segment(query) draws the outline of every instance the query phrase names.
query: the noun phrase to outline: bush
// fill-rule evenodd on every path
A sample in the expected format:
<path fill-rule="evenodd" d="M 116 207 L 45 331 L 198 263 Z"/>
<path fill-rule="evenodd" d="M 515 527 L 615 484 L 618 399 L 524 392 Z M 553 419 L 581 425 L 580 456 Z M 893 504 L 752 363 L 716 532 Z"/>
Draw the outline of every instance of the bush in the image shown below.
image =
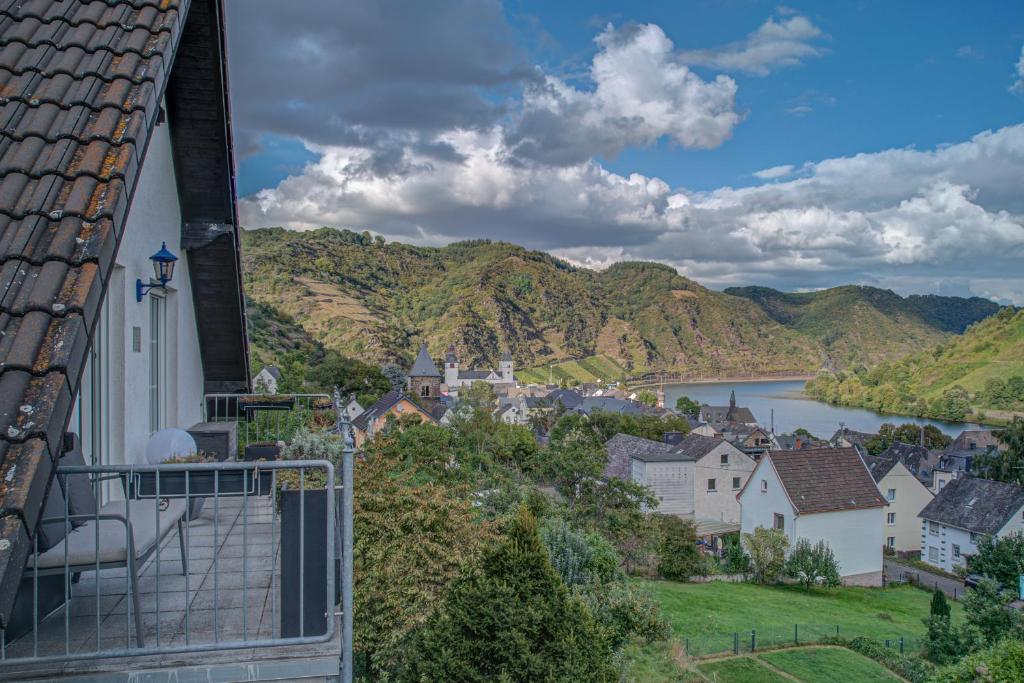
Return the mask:
<path fill-rule="evenodd" d="M 683 520 L 674 516 L 665 516 L 659 519 L 662 533 L 659 549 L 659 560 L 658 571 L 663 578 L 678 581 L 686 581 L 695 576 L 704 576 L 707 572 L 707 566 L 697 545 L 696 528 L 693 520 Z"/>
<path fill-rule="evenodd" d="M 340 462 L 343 447 L 343 443 L 338 435 L 322 431 L 315 432 L 304 428 L 295 432 L 291 439 L 281 450 L 281 458 L 287 460 L 326 460 L 337 466 Z"/>
<path fill-rule="evenodd" d="M 750 557 L 743 549 L 738 537 L 726 543 L 724 550 L 723 557 L 724 562 L 723 568 L 726 573 L 733 574 L 748 574 L 750 570 Z"/>
<path fill-rule="evenodd" d="M 831 549 L 825 541 L 821 540 L 812 545 L 808 539 L 800 538 L 785 564 L 785 571 L 787 575 L 798 580 L 807 591 L 818 582 L 829 588 L 838 586 L 840 582 L 838 564 Z"/>
<path fill-rule="evenodd" d="M 671 634 L 671 627 L 661 614 L 659 603 L 647 593 L 622 582 L 606 584 L 594 584 L 578 587 L 577 594 L 589 608 L 596 622 L 607 630 L 611 645 L 617 652 L 634 638 L 639 638 L 649 643 L 668 638 Z"/>
<path fill-rule="evenodd" d="M 609 542 L 599 535 L 578 530 L 562 519 L 549 519 L 544 522 L 540 529 L 540 538 L 547 550 L 552 565 L 561 576 L 566 585 L 571 587 L 582 584 L 605 583 L 622 579 L 624 576 L 618 555 Z"/>
<path fill-rule="evenodd" d="M 840 645 L 869 658 L 879 663 L 888 669 L 911 683 L 926 683 L 936 668 L 920 658 L 903 655 L 869 638 L 861 636 L 850 639 L 831 637 L 822 640 L 827 644 Z"/>
<path fill-rule="evenodd" d="M 924 649 L 924 656 L 930 661 L 939 665 L 945 665 L 956 661 L 965 654 L 976 650 L 983 646 L 984 642 L 982 635 L 976 627 L 970 624 L 964 624 L 952 627 L 949 616 L 930 616 L 923 621 L 928 629 Z"/>
<path fill-rule="evenodd" d="M 1024 641 L 1007 638 L 991 647 L 968 656 L 956 663 L 939 670 L 929 679 L 930 683 L 961 683 L 990 682 L 996 683 L 1024 681 Z"/>
<path fill-rule="evenodd" d="M 761 584 L 767 584 L 777 582 L 785 564 L 786 558 L 786 552 L 789 546 L 789 539 L 782 531 L 757 527 L 753 533 L 745 533 L 742 537 L 743 548 L 749 554 L 752 575 L 755 582 Z"/>

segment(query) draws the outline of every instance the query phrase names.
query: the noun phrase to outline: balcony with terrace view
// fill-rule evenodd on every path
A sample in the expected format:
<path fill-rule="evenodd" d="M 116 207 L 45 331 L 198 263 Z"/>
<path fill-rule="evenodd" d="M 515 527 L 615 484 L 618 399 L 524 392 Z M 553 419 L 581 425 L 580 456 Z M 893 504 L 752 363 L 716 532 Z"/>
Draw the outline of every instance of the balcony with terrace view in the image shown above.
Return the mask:
<path fill-rule="evenodd" d="M 70 433 L 16 597 L 10 624 L 0 635 L 0 678 L 37 679 L 84 676 L 117 677 L 146 670 L 158 678 L 189 673 L 205 680 L 298 678 L 334 680 L 339 674 L 342 647 L 341 500 L 342 448 L 334 406 L 329 396 L 262 396 L 233 394 L 205 396 L 206 422 L 194 433 L 212 450 L 154 465 L 84 465 L 76 435 Z"/>

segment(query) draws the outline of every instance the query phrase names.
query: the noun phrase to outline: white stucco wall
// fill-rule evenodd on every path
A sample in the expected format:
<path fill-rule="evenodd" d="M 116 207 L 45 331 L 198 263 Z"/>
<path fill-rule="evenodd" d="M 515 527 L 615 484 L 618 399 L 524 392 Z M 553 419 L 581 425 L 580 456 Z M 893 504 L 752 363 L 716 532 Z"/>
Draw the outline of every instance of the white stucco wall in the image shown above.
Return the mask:
<path fill-rule="evenodd" d="M 174 172 L 168 123 L 156 127 L 143 164 L 103 308 L 103 315 L 108 317 L 109 340 L 103 346 L 108 399 L 102 405 L 107 434 L 104 460 L 109 463 L 144 462 L 144 450 L 150 435 L 150 386 L 151 320 L 149 299 L 136 303 L 135 284 L 138 277 L 148 284 L 154 273 L 149 257 L 166 241 L 168 249 L 178 257 L 172 280 L 166 292 L 166 318 L 163 345 L 165 360 L 163 378 L 163 426 L 186 428 L 200 421 L 203 390 L 203 374 L 187 259 L 180 245 L 181 218 Z M 134 328 L 138 328 L 140 343 L 136 351 Z"/>
<path fill-rule="evenodd" d="M 888 538 L 894 538 L 894 549 L 901 552 L 912 552 L 921 550 L 921 527 L 918 514 L 933 499 L 933 494 L 901 463 L 897 463 L 878 484 L 882 494 L 888 501 L 890 490 L 894 493 L 895 497 L 886 507 L 883 519 L 883 543 L 887 544 Z M 890 513 L 895 514 L 895 524 L 890 525 L 887 518 Z"/>
<path fill-rule="evenodd" d="M 741 533 L 751 533 L 759 526 L 770 529 L 774 527 L 774 517 L 776 513 L 783 515 L 785 532 L 792 543 L 794 539 L 793 533 L 795 518 L 795 512 L 780 482 L 769 457 L 763 457 L 751 474 L 748 483 L 739 498 Z M 762 482 L 766 483 L 766 490 L 762 490 Z"/>
<path fill-rule="evenodd" d="M 814 543 L 822 539 L 830 546 L 835 555 L 841 576 L 859 575 L 882 571 L 882 526 L 884 518 L 884 507 L 800 515 L 795 520 L 794 538 L 805 538 Z"/>
<path fill-rule="evenodd" d="M 736 498 L 737 493 L 745 485 L 756 465 L 754 460 L 727 442 L 723 442 L 695 463 L 694 504 L 694 514 L 697 519 L 724 521 L 740 523 L 740 505 Z M 716 492 L 708 492 L 708 479 L 716 479 Z M 728 464 L 721 464 L 721 457 L 724 453 L 728 455 Z M 733 488 L 733 478 L 739 478 L 739 485 Z"/>
<path fill-rule="evenodd" d="M 633 481 L 649 487 L 660 502 L 655 512 L 672 515 L 694 515 L 693 498 L 694 463 L 690 461 L 664 462 L 643 462 L 633 458 L 631 462 L 631 476 Z"/>
<path fill-rule="evenodd" d="M 956 567 L 966 564 L 966 556 L 976 554 L 979 535 L 956 527 L 920 520 L 921 559 L 946 571 L 952 572 Z M 1013 514 L 996 536 L 1002 537 L 1012 533 L 1024 533 L 1024 507 Z M 954 547 L 954 546 L 959 546 L 959 558 Z"/>

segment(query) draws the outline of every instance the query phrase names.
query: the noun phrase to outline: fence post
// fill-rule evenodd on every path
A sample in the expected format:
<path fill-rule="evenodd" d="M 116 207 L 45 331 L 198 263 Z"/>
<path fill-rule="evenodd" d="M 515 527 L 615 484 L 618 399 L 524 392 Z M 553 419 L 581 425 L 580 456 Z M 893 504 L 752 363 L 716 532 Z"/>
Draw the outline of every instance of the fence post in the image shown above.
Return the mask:
<path fill-rule="evenodd" d="M 840 627 L 837 623 L 836 628 L 836 637 L 839 637 L 840 635 Z"/>
<path fill-rule="evenodd" d="M 734 632 L 734 642 L 733 649 L 734 655 L 739 655 L 739 641 L 738 632 Z"/>
<path fill-rule="evenodd" d="M 794 644 L 797 645 L 799 644 L 798 631 L 798 624 L 794 623 Z"/>
<path fill-rule="evenodd" d="M 752 629 L 751 632 L 751 652 L 754 652 L 756 649 L 756 629 Z"/>
<path fill-rule="evenodd" d="M 689 654 L 689 638 L 685 636 L 684 641 L 684 653 L 688 658 Z"/>

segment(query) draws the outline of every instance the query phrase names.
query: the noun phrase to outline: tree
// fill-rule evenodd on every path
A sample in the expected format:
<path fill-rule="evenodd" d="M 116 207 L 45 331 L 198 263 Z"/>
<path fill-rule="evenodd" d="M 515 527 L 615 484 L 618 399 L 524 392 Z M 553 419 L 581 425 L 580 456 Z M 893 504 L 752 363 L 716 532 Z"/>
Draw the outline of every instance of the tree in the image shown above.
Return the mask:
<path fill-rule="evenodd" d="M 414 639 L 408 658 L 409 664 L 398 680 L 413 682 L 428 681 L 616 681 L 617 677 L 609 634 L 598 625 L 582 601 L 571 593 L 549 561 L 539 537 L 535 518 L 522 507 L 504 534 L 487 548 L 478 564 L 454 581 L 441 608 L 433 613 Z"/>
<path fill-rule="evenodd" d="M 676 581 L 688 581 L 691 577 L 706 574 L 706 565 L 697 546 L 696 526 L 692 520 L 684 520 L 675 516 L 667 515 L 660 518 L 661 534 L 661 541 L 659 545 L 659 558 L 658 571 L 663 578 Z"/>
<path fill-rule="evenodd" d="M 812 544 L 808 539 L 800 537 L 785 564 L 785 573 L 789 576 L 798 580 L 807 590 L 819 583 L 830 588 L 840 585 L 839 568 L 833 552 L 824 540 L 819 540 L 816 544 Z"/>
<path fill-rule="evenodd" d="M 1018 612 L 1007 607 L 1015 595 L 1007 591 L 1003 591 L 995 580 L 988 578 L 983 578 L 976 587 L 968 589 L 963 599 L 964 612 L 968 623 L 976 627 L 981 633 L 986 643 L 991 645 L 1002 638 L 1012 634 L 1020 636 L 1021 618 Z"/>
<path fill-rule="evenodd" d="M 647 513 L 658 505 L 658 500 L 646 486 L 612 477 L 605 482 L 591 477 L 582 481 L 575 504 L 570 510 L 576 523 L 583 528 L 599 533 L 611 543 L 620 554 L 628 572 L 646 563 L 657 548 L 659 529 L 655 516 Z"/>
<path fill-rule="evenodd" d="M 990 648 L 976 652 L 938 671 L 928 679 L 932 683 L 967 683 L 1024 681 L 1024 642 L 1010 638 L 1006 638 Z"/>
<path fill-rule="evenodd" d="M 657 395 L 648 390 L 642 390 L 636 394 L 636 401 L 646 406 L 653 407 L 657 406 L 658 402 Z"/>
<path fill-rule="evenodd" d="M 914 423 L 905 423 L 898 426 L 891 423 L 883 423 L 879 428 L 877 436 L 868 439 L 865 444 L 870 454 L 877 455 L 885 451 L 895 442 L 917 444 L 921 443 L 922 426 Z M 943 449 L 951 443 L 951 438 L 933 425 L 925 425 L 923 429 L 924 433 L 924 445 L 930 449 Z"/>
<path fill-rule="evenodd" d="M 724 551 L 723 555 L 724 563 L 724 572 L 732 574 L 741 574 L 746 575 L 750 570 L 750 558 L 743 549 L 740 539 L 738 535 L 733 535 L 724 541 Z"/>
<path fill-rule="evenodd" d="M 494 410 L 496 399 L 496 395 L 493 387 L 490 383 L 482 381 L 473 381 L 468 388 L 460 390 L 460 402 L 466 404 L 475 412 L 485 412 L 489 414 Z"/>
<path fill-rule="evenodd" d="M 699 403 L 686 396 L 680 396 L 676 401 L 676 410 L 685 415 L 687 415 L 693 418 L 697 418 L 701 407 Z"/>
<path fill-rule="evenodd" d="M 395 363 L 388 363 L 381 367 L 381 374 L 388 380 L 391 391 L 400 391 L 405 389 L 407 381 L 407 377 L 403 368 Z"/>
<path fill-rule="evenodd" d="M 1000 538 L 988 535 L 982 537 L 977 544 L 977 553 L 968 558 L 970 571 L 993 579 L 1005 590 L 1018 590 L 1018 577 L 1024 573 L 1024 534 L 1016 532 Z"/>
<path fill-rule="evenodd" d="M 995 480 L 1024 485 L 1024 418 L 1016 417 L 1007 427 L 994 433 L 996 437 L 1003 445 L 1005 450 L 991 449 L 985 453 L 974 457 L 972 469 L 976 476 Z"/>
<path fill-rule="evenodd" d="M 930 605 L 930 615 L 933 617 L 943 617 L 948 619 L 951 614 L 951 610 L 949 604 L 943 591 L 936 589 L 933 593 Z"/>
<path fill-rule="evenodd" d="M 489 528 L 477 522 L 471 505 L 454 497 L 451 490 L 435 484 L 413 485 L 407 475 L 396 474 L 395 462 L 384 456 L 371 456 L 357 465 L 354 492 L 354 573 L 355 577 L 354 614 L 359 627 L 355 635 L 355 648 L 366 657 L 369 670 L 376 675 L 400 669 L 410 635 L 441 602 L 443 588 L 476 559 L 490 533 Z"/>
<path fill-rule="evenodd" d="M 759 526 L 751 533 L 743 533 L 742 538 L 742 544 L 750 559 L 752 577 L 755 582 L 761 584 L 776 583 L 785 565 L 787 551 L 789 547 L 789 540 L 783 531 L 772 529 L 768 529 Z"/>

